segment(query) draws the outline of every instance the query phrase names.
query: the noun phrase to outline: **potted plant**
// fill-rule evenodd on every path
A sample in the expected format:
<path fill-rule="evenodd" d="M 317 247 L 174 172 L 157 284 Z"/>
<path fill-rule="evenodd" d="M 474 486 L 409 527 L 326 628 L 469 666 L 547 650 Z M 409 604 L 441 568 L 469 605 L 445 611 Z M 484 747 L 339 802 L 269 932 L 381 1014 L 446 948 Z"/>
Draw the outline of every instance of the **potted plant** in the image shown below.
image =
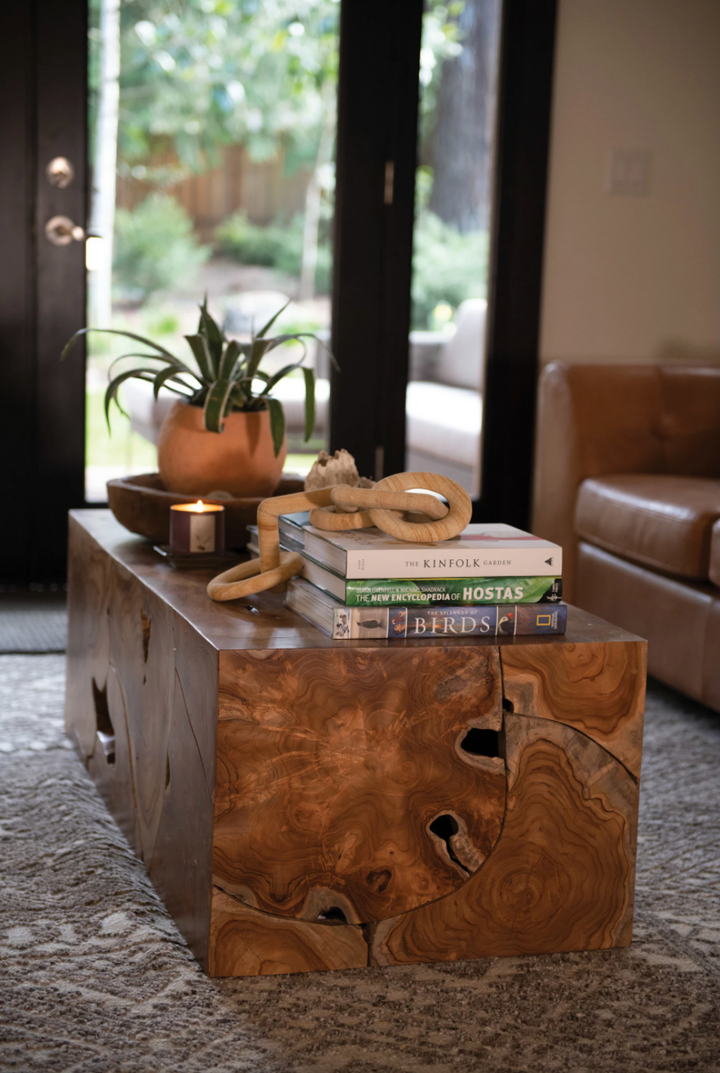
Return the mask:
<path fill-rule="evenodd" d="M 63 359 L 81 335 L 93 330 L 125 336 L 154 350 L 152 354 L 127 353 L 116 359 L 110 367 L 110 380 L 105 396 L 105 413 L 108 424 L 112 400 L 120 407 L 117 391 L 124 381 L 134 377 L 152 383 L 155 399 L 163 386 L 181 396 L 164 419 L 158 439 L 158 469 L 168 491 L 202 496 L 220 488 L 236 496 L 270 496 L 279 483 L 286 453 L 285 422 L 282 403 L 271 394 L 278 381 L 300 368 L 305 380 L 305 441 L 311 436 L 315 421 L 315 372 L 303 365 L 306 354 L 304 338 L 318 339 L 312 332 L 296 332 L 269 337 L 268 333 L 288 302 L 246 343 L 228 340 L 208 311 L 205 297 L 196 334 L 186 336 L 194 358 L 194 368 L 180 360 L 159 344 L 124 330 L 83 328 L 74 334 L 61 353 Z M 267 353 L 291 341 L 299 341 L 305 349 L 302 358 L 269 375 L 259 368 Z M 129 358 L 141 358 L 145 362 L 111 376 L 115 364 Z"/>

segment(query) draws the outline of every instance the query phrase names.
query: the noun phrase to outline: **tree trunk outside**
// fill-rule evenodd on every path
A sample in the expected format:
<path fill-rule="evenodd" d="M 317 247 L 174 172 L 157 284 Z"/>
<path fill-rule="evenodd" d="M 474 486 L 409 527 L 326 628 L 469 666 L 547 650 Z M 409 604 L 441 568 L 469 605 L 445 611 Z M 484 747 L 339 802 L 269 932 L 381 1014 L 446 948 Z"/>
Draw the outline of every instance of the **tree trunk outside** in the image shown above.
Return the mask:
<path fill-rule="evenodd" d="M 88 315 L 89 325 L 95 327 L 110 326 L 112 312 L 111 297 L 114 215 L 115 211 L 120 59 L 120 29 L 119 14 L 120 0 L 102 0 L 100 20 L 101 49 L 97 120 L 91 201 L 90 232 L 102 238 L 100 264 L 88 277 L 89 302 Z"/>
<path fill-rule="evenodd" d="M 335 103 L 333 94 L 325 93 L 324 110 L 324 118 L 314 170 L 306 193 L 301 275 L 299 297 L 301 301 L 313 299 L 315 291 L 315 278 L 317 265 L 318 243 L 322 189 L 320 180 L 322 167 L 330 162 L 335 129 Z"/>
<path fill-rule="evenodd" d="M 458 20 L 462 52 L 456 57 L 446 59 L 442 65 L 431 149 L 434 179 L 428 207 L 445 222 L 465 232 L 486 228 L 489 220 L 492 147 L 494 134 L 500 12 L 501 0 L 467 0 Z"/>

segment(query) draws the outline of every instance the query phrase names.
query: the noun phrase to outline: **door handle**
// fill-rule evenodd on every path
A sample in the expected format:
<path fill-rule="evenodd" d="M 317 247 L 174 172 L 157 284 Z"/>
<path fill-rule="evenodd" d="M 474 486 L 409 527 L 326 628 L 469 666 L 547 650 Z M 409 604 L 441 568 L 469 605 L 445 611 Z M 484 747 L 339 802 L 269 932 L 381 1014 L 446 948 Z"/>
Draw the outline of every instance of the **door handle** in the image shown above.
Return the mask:
<path fill-rule="evenodd" d="M 85 232 L 83 228 L 76 224 L 67 216 L 58 215 L 51 218 L 45 225 L 45 234 L 47 239 L 53 244 L 57 246 L 65 246 L 75 241 L 82 242 L 85 238 Z"/>

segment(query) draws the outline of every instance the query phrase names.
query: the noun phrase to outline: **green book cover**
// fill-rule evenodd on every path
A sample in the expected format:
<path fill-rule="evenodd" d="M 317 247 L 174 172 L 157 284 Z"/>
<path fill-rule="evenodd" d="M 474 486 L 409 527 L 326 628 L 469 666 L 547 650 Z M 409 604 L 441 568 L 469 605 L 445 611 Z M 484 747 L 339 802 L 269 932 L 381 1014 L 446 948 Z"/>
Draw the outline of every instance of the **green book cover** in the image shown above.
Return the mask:
<path fill-rule="evenodd" d="M 363 579 L 346 581 L 345 603 L 349 606 L 430 606 L 436 604 L 466 605 L 536 603 L 542 602 L 558 603 L 562 596 L 562 579 L 534 576 L 530 577 L 423 579 Z"/>

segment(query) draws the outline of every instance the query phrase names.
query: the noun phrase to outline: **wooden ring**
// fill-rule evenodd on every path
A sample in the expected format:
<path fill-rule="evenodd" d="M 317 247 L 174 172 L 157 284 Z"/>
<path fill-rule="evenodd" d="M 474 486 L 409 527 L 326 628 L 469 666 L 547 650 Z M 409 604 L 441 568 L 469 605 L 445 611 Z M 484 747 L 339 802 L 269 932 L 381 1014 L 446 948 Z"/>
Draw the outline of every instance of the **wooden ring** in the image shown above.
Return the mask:
<path fill-rule="evenodd" d="M 331 498 L 336 507 L 346 511 L 375 508 L 393 510 L 398 518 L 404 513 L 409 512 L 426 515 L 430 520 L 440 520 L 448 514 L 448 507 L 434 496 L 426 493 L 386 490 L 380 490 L 376 487 L 370 488 L 355 488 L 345 485 L 339 485 L 331 489 Z"/>
<path fill-rule="evenodd" d="M 369 508 L 368 513 L 373 525 L 399 540 L 427 543 L 434 543 L 456 537 L 469 524 L 472 513 L 472 503 L 466 491 L 456 482 L 442 475 L 425 472 L 405 472 L 385 477 L 375 486 L 375 490 L 405 491 L 416 488 L 439 492 L 447 501 L 450 508 L 445 518 L 427 523 L 407 522 L 394 517 L 391 511 L 380 508 Z"/>
<path fill-rule="evenodd" d="M 367 528 L 373 525 L 367 511 L 358 510 L 345 513 L 337 513 L 334 507 L 317 507 L 310 511 L 309 518 L 310 524 L 319 529 L 327 531 L 334 531 Z"/>
<path fill-rule="evenodd" d="M 303 563 L 302 555 L 295 552 L 281 552 L 279 566 L 272 569 L 262 572 L 260 559 L 249 560 L 218 575 L 207 585 L 207 592 L 211 599 L 219 602 L 237 599 L 270 589 L 300 573 Z"/>

